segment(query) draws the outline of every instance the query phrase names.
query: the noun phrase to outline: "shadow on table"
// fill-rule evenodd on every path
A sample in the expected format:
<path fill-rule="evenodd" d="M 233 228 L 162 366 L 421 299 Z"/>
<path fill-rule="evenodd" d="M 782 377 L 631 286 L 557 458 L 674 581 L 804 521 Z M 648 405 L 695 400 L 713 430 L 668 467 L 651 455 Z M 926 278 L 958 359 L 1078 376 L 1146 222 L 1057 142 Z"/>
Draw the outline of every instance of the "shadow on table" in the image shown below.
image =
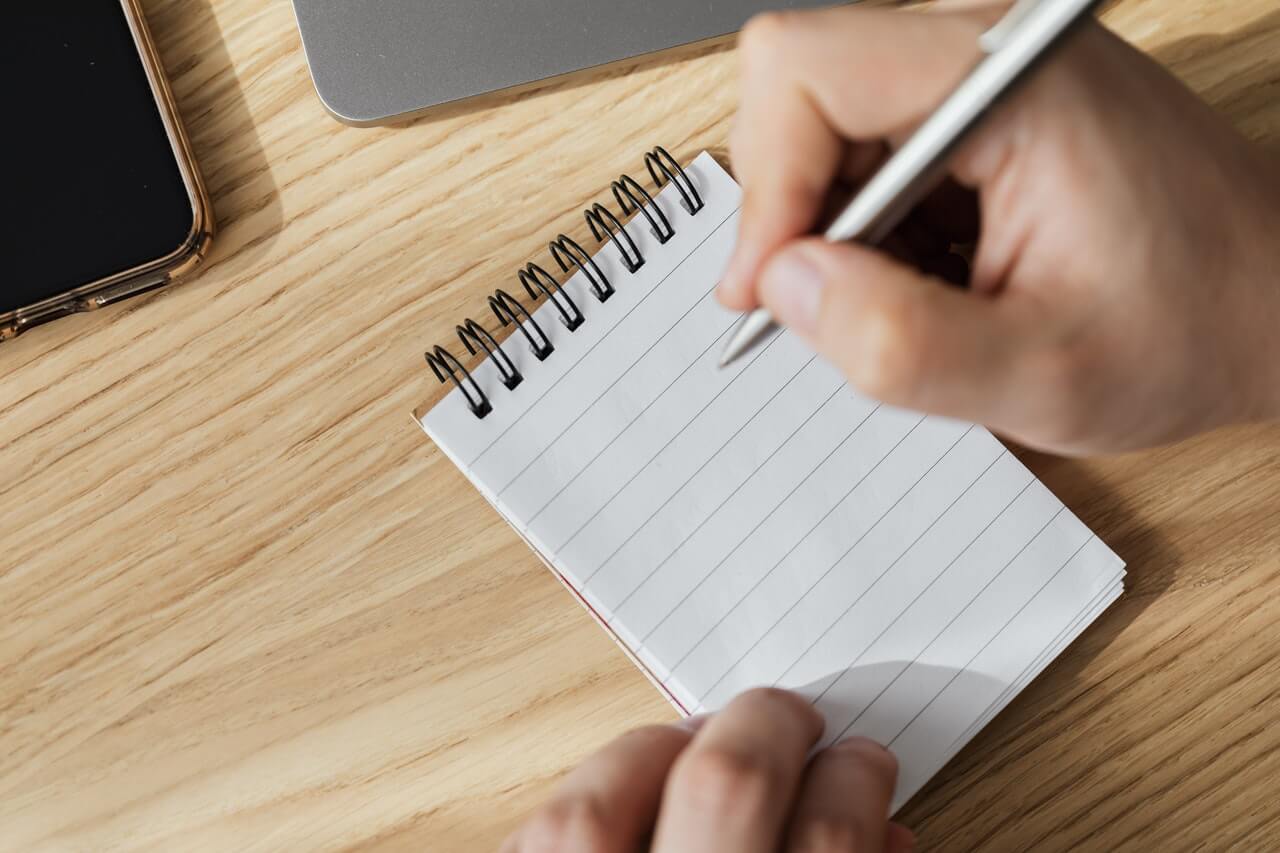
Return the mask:
<path fill-rule="evenodd" d="M 194 151 L 194 155 L 214 207 L 217 230 L 209 259 L 185 287 L 199 287 L 202 273 L 234 259 L 238 269 L 250 270 L 249 259 L 258 255 L 275 239 L 283 225 L 282 209 L 276 184 L 239 79 L 249 70 L 237 67 L 229 53 L 210 0 L 199 0 L 193 3 L 171 3 L 148 11 L 147 20 L 169 78 Z"/>

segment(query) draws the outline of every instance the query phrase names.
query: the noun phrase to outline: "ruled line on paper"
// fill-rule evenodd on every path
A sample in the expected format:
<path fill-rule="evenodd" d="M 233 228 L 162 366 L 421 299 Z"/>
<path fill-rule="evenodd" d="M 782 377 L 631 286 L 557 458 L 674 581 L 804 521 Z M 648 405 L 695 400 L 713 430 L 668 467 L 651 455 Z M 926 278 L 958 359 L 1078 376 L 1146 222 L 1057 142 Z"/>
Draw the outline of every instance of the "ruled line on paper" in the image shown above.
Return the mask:
<path fill-rule="evenodd" d="M 1051 662 L 1090 624 L 1124 592 L 1122 578 L 1117 577 L 1093 599 L 1076 620 L 1064 628 L 1036 657 L 1018 678 L 1014 680 L 968 728 L 948 744 L 948 753 L 959 748 L 957 744 L 963 745 L 976 733 Z"/>
<path fill-rule="evenodd" d="M 863 541 L 892 510 L 897 507 L 972 429 L 971 427 L 960 436 L 921 473 L 908 489 L 891 504 L 854 542 L 822 576 L 823 578 L 858 544 Z M 849 489 L 845 494 L 781 559 L 770 568 L 769 573 L 773 571 L 839 507 L 861 484 L 889 458 L 892 454 L 927 418 L 922 416 L 907 434 L 876 462 L 874 466 Z M 704 695 L 709 695 L 780 623 L 804 599 L 803 594 L 776 619 L 768 629 L 733 661 L 723 675 L 704 691 Z M 676 668 L 692 653 L 692 648 L 672 669 L 672 677 Z M 712 631 L 708 631 L 698 641 L 695 647 L 705 641 Z M 812 585 L 805 595 L 813 589 Z"/>
<path fill-rule="evenodd" d="M 836 624 L 872 591 L 880 581 L 890 573 L 924 538 L 995 465 L 1008 450 L 997 455 L 948 505 L 944 510 L 931 519 L 925 527 L 846 607 L 797 657 L 795 661 L 774 681 L 775 685 L 789 675 L 796 664 L 826 637 Z M 926 471 L 898 501 L 881 515 L 873 525 L 842 553 L 802 595 L 796 604 L 815 589 L 822 580 L 829 576 L 878 525 L 895 508 L 941 463 L 960 442 L 963 436 Z"/>
<path fill-rule="evenodd" d="M 701 465 L 624 538 L 596 567 L 583 581 L 584 585 L 600 571 L 628 544 L 700 474 L 750 425 L 755 422 L 759 415 L 787 389 L 797 376 L 815 360 L 811 357 L 788 381 L 781 386 L 704 460 Z M 771 458 L 840 391 L 840 386 L 831 392 L 819 407 L 801 422 L 786 439 L 757 466 L 756 471 Z M 736 493 L 736 488 L 730 495 Z"/>
<path fill-rule="evenodd" d="M 830 683 L 810 701 L 816 704 L 851 671 L 874 646 L 922 599 L 973 546 L 986 533 L 990 530 L 1027 491 L 1035 481 L 1031 480 L 973 537 L 955 557 L 922 589 L 902 609 Z M 867 707 L 886 692 L 937 640 L 968 608 L 1026 549 L 1052 522 L 1060 514 L 1061 509 L 1043 525 L 965 605 L 934 636 L 902 671 L 882 689 Z"/>
<path fill-rule="evenodd" d="M 512 486 L 550 449 L 575 425 L 607 394 L 617 386 L 661 342 L 661 338 L 652 344 L 634 361 L 629 365 L 574 418 L 529 459 L 527 464 L 502 486 L 498 493 L 500 497 Z M 725 324 L 696 358 L 692 360 L 637 414 L 636 419 L 663 397 L 676 383 L 698 364 L 700 359 L 728 334 L 732 323 Z M 710 295 L 710 291 L 690 307 L 663 333 L 663 339 L 672 331 Z"/>
<path fill-rule="evenodd" d="M 783 333 L 779 329 L 767 343 L 757 348 L 744 368 L 736 374 L 689 419 L 662 447 L 640 466 L 634 474 L 616 490 L 612 496 L 601 504 L 589 518 L 585 521 L 565 540 L 554 548 L 557 552 L 563 549 L 571 542 L 620 494 L 625 490 L 644 469 L 649 464 L 678 438 L 689 425 L 727 391 L 741 376 L 745 375 L 752 364 L 760 358 L 781 338 Z M 615 442 L 616 437 L 576 474 L 526 522 L 531 526 L 534 520 L 552 503 L 610 446 Z"/>
<path fill-rule="evenodd" d="M 621 610 L 622 606 L 688 542 L 700 530 L 750 481 L 749 477 L 724 499 L 714 511 L 710 514 L 670 551 L 619 603 L 614 611 Z M 832 448 L 822 459 L 818 460 L 800 481 L 784 496 L 779 500 L 777 505 L 784 503 L 838 451 L 849 441 L 880 407 L 877 403 L 860 421 L 851 428 L 845 437 Z M 784 448 L 785 444 L 781 446 L 753 472 L 753 476 L 770 459 Z M 730 556 L 750 534 L 749 532 L 726 556 Z"/>
<path fill-rule="evenodd" d="M 605 452 L 630 431 L 653 406 L 665 400 L 667 392 L 694 367 L 698 365 L 703 357 L 709 352 L 729 333 L 729 328 L 724 328 L 719 335 L 707 344 L 696 358 L 691 360 L 687 366 L 657 395 L 651 400 L 614 436 L 608 441 L 575 473 L 569 478 L 546 500 L 530 515 L 528 523 L 530 524 L 584 474 Z M 752 361 L 762 355 L 767 346 L 753 355 Z M 557 550 L 564 547 L 574 537 L 558 546 Z M 740 371 L 734 378 L 741 375 Z M 593 519 L 589 519 L 584 525 Z"/>
<path fill-rule="evenodd" d="M 972 655 L 964 667 L 958 668 L 942 688 L 935 693 L 934 697 L 924 704 L 916 714 L 904 724 L 900 732 L 885 745 L 890 750 L 904 732 L 930 708 L 945 691 L 984 651 L 991 646 L 1009 626 L 1074 559 L 1082 551 L 1092 538 L 1092 533 L 1061 565 L 1015 612 L 1008 617 L 1000 629 L 976 652 Z M 839 740 L 853 724 L 849 725 L 833 741 Z"/>
<path fill-rule="evenodd" d="M 769 573 L 775 569 L 841 506 L 848 497 L 905 441 L 926 418 L 922 415 L 909 430 L 895 442 L 893 446 L 835 502 L 819 520 L 813 524 L 781 558 L 770 568 Z M 722 565 L 741 548 L 744 543 L 800 488 L 801 482 L 785 497 L 775 505 L 763 519 L 738 542 L 728 554 L 692 589 L 676 603 L 643 639 L 648 640 L 671 616 L 691 596 L 709 580 Z M 687 658 L 687 654 L 671 667 L 672 671 Z M 709 630 L 698 642 L 706 639 L 710 632 Z M 814 468 L 814 472 L 820 469 L 820 465 Z"/>

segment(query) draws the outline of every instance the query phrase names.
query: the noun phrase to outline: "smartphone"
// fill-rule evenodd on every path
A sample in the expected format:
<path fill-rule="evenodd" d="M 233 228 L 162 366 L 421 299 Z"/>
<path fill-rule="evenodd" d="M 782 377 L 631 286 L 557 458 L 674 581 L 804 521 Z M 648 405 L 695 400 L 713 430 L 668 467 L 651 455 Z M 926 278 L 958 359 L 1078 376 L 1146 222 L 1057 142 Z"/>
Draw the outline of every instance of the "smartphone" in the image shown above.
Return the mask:
<path fill-rule="evenodd" d="M 74 312 L 91 310 L 168 284 L 191 271 L 208 251 L 214 226 L 211 207 L 137 0 L 41 0 L 13 4 L 5 10 L 0 42 L 8 68 L 6 94 L 4 206 L 10 210 L 0 227 L 0 340 L 8 339 L 39 323 Z"/>

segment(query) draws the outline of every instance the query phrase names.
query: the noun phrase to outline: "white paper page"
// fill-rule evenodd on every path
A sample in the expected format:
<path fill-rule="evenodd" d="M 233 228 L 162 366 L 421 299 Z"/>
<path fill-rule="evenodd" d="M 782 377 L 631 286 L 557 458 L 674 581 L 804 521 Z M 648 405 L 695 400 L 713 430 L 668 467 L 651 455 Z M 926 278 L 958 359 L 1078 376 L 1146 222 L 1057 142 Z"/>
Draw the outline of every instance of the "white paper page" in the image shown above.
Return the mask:
<path fill-rule="evenodd" d="M 587 319 L 571 334 L 546 304 L 533 314 L 557 350 L 540 364 L 514 335 L 504 346 L 526 378 L 514 392 L 502 387 L 490 363 L 474 373 L 494 407 L 490 416 L 476 420 L 455 391 L 421 420 L 425 429 L 533 546 L 549 561 L 684 712 L 720 708 L 744 688 L 781 685 L 808 695 L 827 720 L 825 742 L 860 733 L 892 745 L 903 766 L 894 808 L 912 795 L 1119 593 L 1124 564 L 982 427 L 887 407 L 851 392 L 839 374 L 790 333 L 780 331 L 727 370 L 716 364 L 735 317 L 718 306 L 712 293 L 734 246 L 740 190 L 711 157 L 703 153 L 688 169 L 707 205 L 692 217 L 669 186 L 656 199 L 677 233 L 662 246 L 638 218 L 627 225 L 647 262 L 634 274 L 624 271 L 612 246 L 603 248 L 597 260 L 618 292 L 603 304 L 591 297 L 580 274 L 563 285 Z"/>

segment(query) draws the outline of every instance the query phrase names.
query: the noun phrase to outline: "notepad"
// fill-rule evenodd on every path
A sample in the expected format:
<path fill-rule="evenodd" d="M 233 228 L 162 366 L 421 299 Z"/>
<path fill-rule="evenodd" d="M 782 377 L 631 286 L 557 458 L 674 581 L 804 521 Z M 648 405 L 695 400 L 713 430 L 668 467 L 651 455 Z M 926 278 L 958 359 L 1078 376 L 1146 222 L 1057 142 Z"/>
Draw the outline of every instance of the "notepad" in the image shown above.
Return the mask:
<path fill-rule="evenodd" d="M 902 767 L 893 809 L 904 803 L 1122 592 L 1124 563 L 995 438 L 980 426 L 895 408 L 860 395 L 795 335 L 781 330 L 727 369 L 716 362 L 737 317 L 717 304 L 713 292 L 735 244 L 741 189 L 705 152 L 680 171 L 664 160 L 648 160 L 655 194 L 632 205 L 614 194 L 630 222 L 597 220 L 601 244 L 590 259 L 570 262 L 526 321 L 507 311 L 519 328 L 468 375 L 438 352 L 436 362 L 461 385 L 416 419 L 429 435 L 683 714 L 717 710 L 746 688 L 770 684 L 799 691 L 826 719 L 823 745 L 854 734 L 870 737 L 894 750 Z"/>

